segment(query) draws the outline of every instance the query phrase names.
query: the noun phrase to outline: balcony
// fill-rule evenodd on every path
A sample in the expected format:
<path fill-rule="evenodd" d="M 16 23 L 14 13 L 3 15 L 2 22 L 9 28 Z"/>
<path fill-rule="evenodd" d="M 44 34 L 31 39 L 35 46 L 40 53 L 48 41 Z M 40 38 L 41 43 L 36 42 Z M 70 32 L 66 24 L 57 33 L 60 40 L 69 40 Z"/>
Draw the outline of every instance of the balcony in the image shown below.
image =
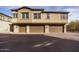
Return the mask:
<path fill-rule="evenodd" d="M 67 23 L 69 21 L 67 20 L 63 20 L 57 19 L 59 20 L 55 19 L 20 19 L 18 20 L 17 18 L 13 18 L 11 22 L 14 23 Z"/>
<path fill-rule="evenodd" d="M 13 23 L 17 23 L 17 18 L 12 18 L 11 21 Z"/>
<path fill-rule="evenodd" d="M 32 23 L 68 23 L 68 20 L 63 20 L 57 19 L 59 20 L 51 19 L 35 19 L 37 20 L 32 20 Z"/>

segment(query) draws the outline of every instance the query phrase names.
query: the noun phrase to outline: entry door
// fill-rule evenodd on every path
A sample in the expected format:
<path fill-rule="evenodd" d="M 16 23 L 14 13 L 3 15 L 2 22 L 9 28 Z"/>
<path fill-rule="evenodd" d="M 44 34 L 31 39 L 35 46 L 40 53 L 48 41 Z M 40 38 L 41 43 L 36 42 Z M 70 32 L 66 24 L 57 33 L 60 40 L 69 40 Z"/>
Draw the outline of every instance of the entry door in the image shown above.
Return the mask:
<path fill-rule="evenodd" d="M 26 32 L 26 26 L 19 26 L 19 32 Z"/>

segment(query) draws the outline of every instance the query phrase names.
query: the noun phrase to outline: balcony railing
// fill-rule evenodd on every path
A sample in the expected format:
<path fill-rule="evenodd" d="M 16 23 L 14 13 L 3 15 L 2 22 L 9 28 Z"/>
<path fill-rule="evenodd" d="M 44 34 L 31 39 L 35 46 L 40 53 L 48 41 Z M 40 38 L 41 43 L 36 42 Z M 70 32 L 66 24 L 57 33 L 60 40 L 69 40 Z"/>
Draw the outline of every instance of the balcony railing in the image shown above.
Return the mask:
<path fill-rule="evenodd" d="M 67 20 L 55 20 L 49 19 L 51 20 L 43 19 L 34 19 L 30 20 L 32 19 L 28 19 L 24 20 L 26 19 L 20 19 L 14 18 L 10 21 L 13 23 L 67 23 L 69 21 Z"/>

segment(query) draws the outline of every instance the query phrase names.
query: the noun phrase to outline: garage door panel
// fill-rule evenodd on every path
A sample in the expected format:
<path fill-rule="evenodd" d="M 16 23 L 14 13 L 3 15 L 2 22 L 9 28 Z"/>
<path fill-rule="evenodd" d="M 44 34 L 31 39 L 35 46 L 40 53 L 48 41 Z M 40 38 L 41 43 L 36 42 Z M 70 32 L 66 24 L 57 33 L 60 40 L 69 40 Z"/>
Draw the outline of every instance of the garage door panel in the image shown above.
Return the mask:
<path fill-rule="evenodd" d="M 63 32 L 63 26 L 50 26 L 49 29 L 50 32 Z"/>
<path fill-rule="evenodd" d="M 26 26 L 19 26 L 19 32 L 26 32 Z"/>
<path fill-rule="evenodd" d="M 30 32 L 44 32 L 44 26 L 30 26 Z"/>

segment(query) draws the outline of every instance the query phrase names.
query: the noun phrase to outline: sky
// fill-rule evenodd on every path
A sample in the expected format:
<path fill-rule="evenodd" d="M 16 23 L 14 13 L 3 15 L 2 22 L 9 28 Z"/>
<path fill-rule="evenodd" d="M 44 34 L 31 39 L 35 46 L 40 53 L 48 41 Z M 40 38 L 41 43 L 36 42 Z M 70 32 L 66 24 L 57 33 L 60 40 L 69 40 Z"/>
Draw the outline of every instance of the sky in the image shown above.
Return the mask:
<path fill-rule="evenodd" d="M 68 14 L 69 18 L 68 22 L 69 20 L 69 22 L 73 20 L 79 20 L 79 6 L 28 6 L 29 7 L 31 8 L 35 8 L 39 9 L 37 8 L 41 9 L 42 8 L 46 11 L 65 11 L 69 12 L 69 16 Z M 8 15 L 11 15 L 11 9 L 16 8 L 22 7 L 20 6 L 0 6 L 0 12 Z"/>

